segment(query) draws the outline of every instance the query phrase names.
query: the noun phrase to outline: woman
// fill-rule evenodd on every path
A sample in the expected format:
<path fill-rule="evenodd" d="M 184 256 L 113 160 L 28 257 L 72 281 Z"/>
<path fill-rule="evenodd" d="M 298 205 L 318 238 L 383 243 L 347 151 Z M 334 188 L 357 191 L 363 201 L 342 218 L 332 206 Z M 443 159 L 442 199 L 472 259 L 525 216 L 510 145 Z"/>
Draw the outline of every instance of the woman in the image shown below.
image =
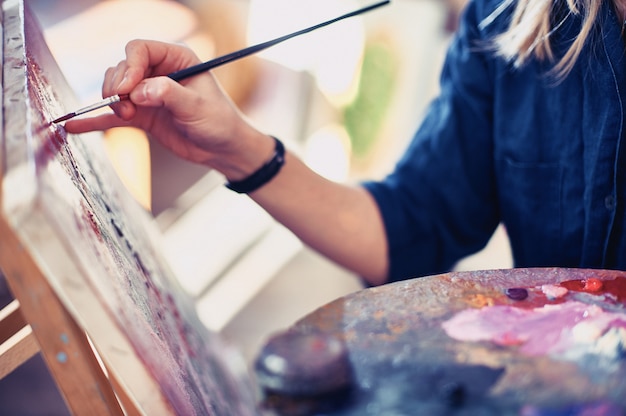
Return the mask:
<path fill-rule="evenodd" d="M 126 125 L 139 126 L 179 156 L 223 172 L 233 189 L 244 192 L 316 250 L 361 275 L 370 285 L 446 271 L 459 259 L 484 247 L 498 223 L 504 222 L 510 239 L 516 267 L 544 266 L 626 268 L 626 234 L 624 230 L 625 174 L 623 128 L 626 76 L 621 24 L 626 17 L 626 2 L 589 0 L 476 0 L 469 3 L 447 56 L 441 77 L 441 94 L 431 105 L 406 154 L 385 180 L 352 186 L 333 183 L 315 174 L 289 151 L 282 158 L 280 143 L 247 123 L 209 73 L 178 84 L 160 76 L 199 62 L 197 56 L 183 47 L 147 41 L 132 41 L 126 48 L 127 59 L 107 71 L 102 96 L 130 93 L 130 101 L 117 103 L 112 114 L 67 122 L 66 129 L 75 133 Z"/>

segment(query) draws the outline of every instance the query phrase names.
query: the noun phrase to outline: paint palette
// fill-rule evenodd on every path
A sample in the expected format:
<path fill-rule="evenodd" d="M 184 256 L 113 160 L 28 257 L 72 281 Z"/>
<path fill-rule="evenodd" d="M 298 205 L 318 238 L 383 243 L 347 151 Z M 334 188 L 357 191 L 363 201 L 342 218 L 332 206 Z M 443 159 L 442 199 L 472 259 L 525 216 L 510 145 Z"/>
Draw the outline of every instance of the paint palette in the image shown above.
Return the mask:
<path fill-rule="evenodd" d="M 353 369 L 353 388 L 327 415 L 519 415 L 523 416 L 622 415 L 626 413 L 626 273 L 600 270 L 546 269 L 513 269 L 442 274 L 365 290 L 337 300 L 321 308 L 294 325 L 290 330 L 305 333 L 320 331 L 343 340 Z M 279 409 L 282 414 L 312 414 L 328 405 L 324 400 L 287 401 L 280 397 L 268 396 L 265 405 Z"/>

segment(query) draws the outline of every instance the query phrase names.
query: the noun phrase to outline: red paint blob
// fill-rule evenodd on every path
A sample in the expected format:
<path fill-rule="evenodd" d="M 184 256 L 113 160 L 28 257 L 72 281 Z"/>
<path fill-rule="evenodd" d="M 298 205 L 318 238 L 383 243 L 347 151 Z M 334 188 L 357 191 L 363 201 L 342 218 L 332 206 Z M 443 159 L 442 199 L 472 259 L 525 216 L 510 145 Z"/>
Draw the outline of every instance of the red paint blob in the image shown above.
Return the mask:
<path fill-rule="evenodd" d="M 597 292 L 601 290 L 603 286 L 603 285 L 602 281 L 596 278 L 591 278 L 584 280 L 584 285 L 583 289 L 586 291 L 593 292 Z"/>
<path fill-rule="evenodd" d="M 602 280 L 595 278 L 591 278 L 580 280 L 573 280 L 562 282 L 560 285 L 572 291 L 583 292 L 599 295 L 609 295 L 619 302 L 626 305 L 626 278 L 620 276 L 615 278 L 614 280 Z"/>

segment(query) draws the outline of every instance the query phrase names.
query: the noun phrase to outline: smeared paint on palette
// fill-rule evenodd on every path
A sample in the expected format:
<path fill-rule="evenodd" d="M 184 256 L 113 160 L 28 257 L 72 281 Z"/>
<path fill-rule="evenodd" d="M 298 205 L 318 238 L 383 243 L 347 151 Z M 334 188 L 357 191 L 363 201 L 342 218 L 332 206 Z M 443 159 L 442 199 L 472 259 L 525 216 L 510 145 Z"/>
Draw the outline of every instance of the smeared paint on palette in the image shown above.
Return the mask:
<path fill-rule="evenodd" d="M 292 331 L 321 331 L 343 339 L 354 370 L 355 383 L 348 405 L 323 414 L 342 416 L 391 414 L 396 415 L 424 415 L 615 416 L 626 414 L 626 359 L 624 353 L 626 326 L 626 272 L 551 268 L 547 269 L 517 269 L 451 273 L 400 282 L 359 292 L 337 300 L 317 310 L 294 325 Z"/>
<path fill-rule="evenodd" d="M 626 340 L 626 315 L 607 311 L 598 306 L 575 301 L 568 301 L 554 305 L 546 305 L 540 308 L 527 309 L 506 305 L 490 306 L 479 309 L 470 309 L 460 312 L 451 319 L 443 323 L 443 328 L 449 336 L 462 341 L 489 341 L 502 346 L 518 346 L 520 352 L 531 355 L 550 355 L 555 358 L 569 359 L 577 362 L 584 354 L 599 354 L 612 361 L 624 359 Z"/>
<path fill-rule="evenodd" d="M 626 277 L 618 276 L 609 280 L 602 280 L 589 273 L 589 277 L 525 288 L 511 288 L 504 290 L 507 297 L 516 301 L 512 304 L 501 304 L 502 298 L 493 299 L 490 306 L 463 310 L 441 324 L 450 337 L 462 341 L 478 342 L 485 341 L 500 346 L 513 348 L 523 354 L 534 356 L 547 356 L 554 360 L 563 360 L 572 362 L 591 377 L 596 379 L 623 369 L 626 365 Z M 612 400 L 604 403 L 615 415 L 620 410 Z M 579 414 L 566 405 L 567 414 Z M 580 414 L 591 411 L 578 405 Z M 594 414 L 607 414 L 594 409 Z"/>
<path fill-rule="evenodd" d="M 196 317 L 192 301 L 186 298 L 159 254 L 158 232 L 149 215 L 133 200 L 115 174 L 106 156 L 101 135 L 82 136 L 68 135 L 61 126 L 50 124 L 52 118 L 78 105 L 45 44 L 41 31 L 30 10 L 18 1 L 4 2 L 3 28 L 5 33 L 3 98 L 4 116 L 3 214 L 45 272 L 55 290 L 79 323 L 83 324 L 108 363 L 123 362 L 125 356 L 136 357 L 153 379 L 160 390 L 150 400 L 164 400 L 175 414 L 228 415 L 256 415 L 254 394 L 249 380 L 231 350 L 214 334 L 208 332 Z M 128 368 L 116 368 L 114 363 L 110 370 L 121 376 L 121 383 L 138 386 Z M 127 351 L 121 343 L 117 348 L 106 338 L 115 336 L 132 346 Z M 57 359 L 71 364 L 72 356 L 57 355 Z M 112 333 L 102 333 L 102 328 L 108 328 Z"/>

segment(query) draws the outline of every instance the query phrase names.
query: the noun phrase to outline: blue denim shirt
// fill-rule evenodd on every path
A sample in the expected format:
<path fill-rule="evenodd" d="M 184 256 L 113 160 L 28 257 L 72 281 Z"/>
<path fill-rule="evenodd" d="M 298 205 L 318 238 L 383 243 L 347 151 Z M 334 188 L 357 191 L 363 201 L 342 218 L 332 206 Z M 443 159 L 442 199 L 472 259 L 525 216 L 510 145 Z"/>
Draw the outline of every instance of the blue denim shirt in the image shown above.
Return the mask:
<path fill-rule="evenodd" d="M 457 33 L 449 49 L 442 72 L 440 96 L 432 103 L 409 148 L 392 173 L 382 181 L 363 183 L 376 200 L 383 216 L 389 243 L 390 281 L 448 271 L 461 258 L 483 248 L 500 221 L 506 226 L 516 267 L 552 266 L 626 269 L 625 194 L 624 104 L 626 97 L 626 60 L 620 25 L 608 1 L 604 1 L 599 22 L 572 72 L 558 84 L 547 73 L 554 63 L 532 61 L 518 70 L 483 47 L 486 41 L 507 27 L 511 9 L 483 28 L 480 24 L 502 0 L 475 0 L 468 5 Z M 558 57 L 566 50 L 580 23 L 579 16 L 570 16 L 551 38 Z"/>

